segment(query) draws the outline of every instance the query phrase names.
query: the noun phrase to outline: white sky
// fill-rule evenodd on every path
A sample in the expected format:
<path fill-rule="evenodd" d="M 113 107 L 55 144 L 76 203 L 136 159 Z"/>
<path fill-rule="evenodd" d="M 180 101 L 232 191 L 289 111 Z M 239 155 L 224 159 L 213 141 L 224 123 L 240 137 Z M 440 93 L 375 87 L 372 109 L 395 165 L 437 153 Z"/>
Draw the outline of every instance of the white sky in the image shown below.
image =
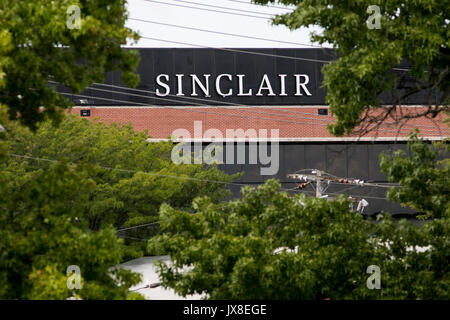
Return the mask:
<path fill-rule="evenodd" d="M 264 19 L 220 13 L 180 7 L 164 4 L 169 3 L 184 6 L 190 6 L 222 11 L 227 11 L 226 9 L 212 8 L 174 0 L 154 0 L 162 3 L 143 0 L 128 0 L 129 18 L 134 18 L 209 30 L 291 42 L 306 44 L 312 44 L 310 40 L 310 31 L 319 29 L 305 28 L 293 31 L 283 26 L 273 26 L 268 18 Z M 208 33 L 128 20 L 127 26 L 136 31 L 142 36 L 202 45 L 211 47 L 284 48 L 304 47 L 305 46 L 257 40 Z M 182 0 L 186 1 L 243 10 L 273 14 L 288 12 L 286 10 L 252 4 L 250 0 L 241 0 L 249 3 L 239 3 L 227 0 Z M 145 39 L 140 39 L 136 47 L 190 47 L 180 44 L 174 44 Z M 258 15 L 254 13 L 234 12 L 239 14 Z"/>

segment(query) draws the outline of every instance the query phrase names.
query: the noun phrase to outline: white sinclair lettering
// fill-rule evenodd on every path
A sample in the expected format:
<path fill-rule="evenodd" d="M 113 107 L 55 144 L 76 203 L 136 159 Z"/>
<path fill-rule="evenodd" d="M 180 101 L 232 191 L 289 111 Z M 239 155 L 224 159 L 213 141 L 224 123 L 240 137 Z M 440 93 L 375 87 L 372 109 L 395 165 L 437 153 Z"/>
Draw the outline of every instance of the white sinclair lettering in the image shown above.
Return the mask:
<path fill-rule="evenodd" d="M 256 92 L 250 88 L 245 87 L 245 74 L 237 74 L 235 77 L 230 74 L 219 74 L 212 83 L 211 74 L 204 74 L 200 76 L 194 74 L 190 74 L 192 87 L 191 96 L 198 96 L 200 92 L 206 97 L 210 97 L 211 84 L 213 85 L 216 93 L 224 98 L 233 95 L 233 89 L 224 90 L 222 86 L 226 82 L 232 83 L 237 80 L 237 96 L 287 96 L 286 87 L 287 74 L 278 74 L 280 86 L 280 92 L 274 92 L 271 82 L 267 74 L 264 74 L 259 82 L 259 86 Z M 294 74 L 293 76 L 295 83 L 295 91 L 294 96 L 312 95 L 307 86 L 310 77 L 306 74 Z M 168 74 L 159 74 L 156 78 L 157 87 L 156 92 L 156 96 L 166 96 L 172 93 L 169 85 L 170 77 Z M 184 74 L 176 74 L 176 96 L 182 96 L 186 95 L 183 89 L 183 80 Z"/>

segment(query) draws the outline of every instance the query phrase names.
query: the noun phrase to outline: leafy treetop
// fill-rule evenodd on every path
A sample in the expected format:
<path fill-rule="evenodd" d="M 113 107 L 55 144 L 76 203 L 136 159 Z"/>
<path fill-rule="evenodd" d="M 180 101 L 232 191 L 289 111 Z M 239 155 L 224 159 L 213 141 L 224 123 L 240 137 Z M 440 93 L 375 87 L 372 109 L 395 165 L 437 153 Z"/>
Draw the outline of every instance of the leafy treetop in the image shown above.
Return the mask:
<path fill-rule="evenodd" d="M 103 82 L 105 72 L 118 69 L 122 70 L 122 79 L 128 85 L 133 86 L 137 85 L 139 78 L 134 72 L 139 60 L 137 52 L 120 48 L 130 40 L 138 40 L 138 35 L 124 25 L 127 18 L 125 0 L 100 1 L 70 0 L 49 1 L 43 0 L 1 0 L 0 6 L 0 103 L 8 106 L 10 119 L 18 119 L 32 129 L 47 116 L 56 121 L 60 119 L 62 109 L 69 106 L 69 101 L 49 86 L 49 79 L 64 84 L 76 93 L 94 82 Z M 76 11 L 68 11 L 70 6 L 77 6 L 80 10 L 80 28 L 73 28 Z"/>
<path fill-rule="evenodd" d="M 351 1 L 329 0 L 277 0 L 281 4 L 297 6 L 294 10 L 285 14 L 277 15 L 273 20 L 273 24 L 284 25 L 293 30 L 301 27 L 318 26 L 321 30 L 320 34 L 312 34 L 312 40 L 321 44 L 330 43 L 337 51 L 338 59 L 323 67 L 324 77 L 323 84 L 327 91 L 327 100 L 333 113 L 337 118 L 337 122 L 328 126 L 332 134 L 339 136 L 350 132 L 364 134 L 379 127 L 387 118 L 399 123 L 415 117 L 435 117 L 444 110 L 449 110 L 450 60 L 450 34 L 449 21 L 450 3 L 446 1 L 420 0 L 369 0 Z M 408 97 L 421 91 L 426 99 L 425 107 L 414 111 L 402 112 L 401 106 L 408 103 Z M 380 28 L 369 28 L 365 23 L 379 16 Z M 392 70 L 404 60 L 412 65 L 410 70 Z M 380 96 L 384 92 L 385 99 L 389 94 L 392 106 L 381 106 Z M 272 3 L 276 0 L 252 0 L 254 3 L 263 4 Z M 379 15 L 368 8 L 375 5 L 379 8 Z"/>

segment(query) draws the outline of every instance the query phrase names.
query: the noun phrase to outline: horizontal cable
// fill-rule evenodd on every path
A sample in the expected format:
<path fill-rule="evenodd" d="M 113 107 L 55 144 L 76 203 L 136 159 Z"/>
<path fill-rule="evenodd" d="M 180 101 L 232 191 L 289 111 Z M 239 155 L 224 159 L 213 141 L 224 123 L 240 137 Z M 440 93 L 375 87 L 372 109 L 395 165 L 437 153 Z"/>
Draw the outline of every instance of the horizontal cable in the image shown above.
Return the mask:
<path fill-rule="evenodd" d="M 203 45 L 178 41 L 164 39 L 144 36 L 140 36 L 140 39 L 145 39 L 149 40 L 169 43 L 178 44 L 189 46 L 193 46 L 195 47 L 212 49 L 230 52 L 241 53 L 252 55 L 266 56 L 271 57 L 277 58 L 281 58 L 293 60 L 306 61 L 326 64 L 331 62 L 335 60 L 325 60 L 304 58 L 287 56 L 283 55 L 272 54 L 257 52 L 249 50 L 244 50 L 225 48 L 214 47 Z M 410 68 L 401 68 L 393 67 L 392 70 L 409 72 Z"/>
<path fill-rule="evenodd" d="M 185 45 L 203 48 L 213 49 L 218 50 L 230 52 L 241 53 L 252 55 L 266 56 L 269 57 L 281 58 L 300 61 L 304 61 L 322 63 L 326 64 L 330 62 L 330 60 L 311 59 L 309 58 L 294 57 L 282 55 L 272 54 L 252 51 L 250 50 L 243 50 L 226 48 L 222 48 L 214 47 L 203 45 L 184 42 L 164 39 L 149 37 L 144 36 L 140 36 L 141 39 L 145 39 L 163 42 L 170 43 Z"/>
<path fill-rule="evenodd" d="M 116 168 L 102 166 L 98 165 L 98 167 L 103 169 L 131 173 L 144 173 L 153 176 L 168 178 L 190 180 L 195 181 L 212 183 L 230 185 L 241 186 L 239 187 L 246 186 L 254 186 L 254 184 L 242 183 L 229 182 L 217 180 L 204 179 L 191 177 L 175 176 L 171 175 L 161 174 L 144 171 L 132 170 Z M 60 163 L 60 160 L 41 158 L 22 155 L 8 153 L 8 157 L 16 157 L 26 159 L 56 163 Z M 387 198 L 372 197 L 361 195 L 354 195 L 357 197 L 363 197 L 377 199 L 385 199 Z M 286 190 L 284 191 L 306 192 L 301 190 Z M 340 194 L 336 192 L 337 193 L 331 193 L 328 195 Z M 262 184 L 265 182 L 259 182 L 256 184 Z M 75 165 L 77 164 L 72 162 L 70 163 Z M 308 194 L 312 192 L 306 191 Z M 354 196 L 353 194 L 349 196 Z"/>
<path fill-rule="evenodd" d="M 216 103 L 220 105 L 224 105 L 236 107 L 251 108 L 263 108 L 271 110 L 281 111 L 287 113 L 306 115 L 310 115 L 317 116 L 317 114 L 308 112 L 295 111 L 291 110 L 282 110 L 275 108 L 271 107 L 253 106 L 237 103 L 235 103 L 210 99 L 201 98 L 184 96 L 180 96 L 172 94 L 167 94 L 167 96 L 173 97 L 178 99 L 176 100 L 170 100 L 175 102 L 184 103 L 190 103 L 187 101 L 183 101 L 177 100 L 182 99 L 198 101 L 203 102 Z M 93 85 L 102 86 L 138 92 L 156 94 L 156 92 L 151 90 L 145 90 L 126 87 L 108 84 L 97 83 L 93 83 Z M 165 99 L 157 96 L 152 96 L 152 98 L 157 99 Z M 210 105 L 204 103 L 200 105 L 209 107 Z M 320 121 L 327 121 L 329 120 L 320 119 Z M 49 82 L 57 83 L 53 81 L 49 81 Z M 277 108 L 283 108 L 282 106 Z M 307 119 L 312 119 L 310 118 L 304 118 Z M 116 90 L 112 92 L 117 92 Z M 148 97 L 149 96 L 143 96 Z"/>
<path fill-rule="evenodd" d="M 307 118 L 298 116 L 294 116 L 283 114 L 261 111 L 253 110 L 241 109 L 239 110 L 252 113 L 256 113 L 266 115 L 272 115 L 280 117 L 294 117 L 300 119 L 318 121 L 325 121 L 328 123 L 330 121 L 326 119 L 316 118 Z M 94 90 L 106 92 L 110 93 L 128 95 L 135 96 L 143 98 L 152 99 L 159 99 L 159 97 L 139 95 L 140 94 L 134 94 L 130 93 L 111 90 L 100 89 L 98 88 L 88 87 L 87 90 Z M 165 109 L 165 108 L 172 109 L 180 109 L 180 107 L 172 106 L 158 106 L 158 108 Z M 205 107 L 209 107 L 209 105 L 194 102 L 187 102 L 187 103 L 194 104 L 198 106 Z M 270 118 L 252 117 L 253 119 L 272 120 L 278 120 L 276 119 Z M 177 102 L 182 103 L 180 102 L 186 103 L 186 102 L 170 99 L 163 98 L 163 100 L 168 101 Z M 299 122 L 290 122 L 288 123 L 305 124 L 313 124 L 315 123 Z M 213 114 L 228 115 L 230 114 L 214 112 Z M 208 111 L 198 110 L 199 112 L 206 113 L 206 112 L 211 113 Z M 252 108 L 258 108 L 254 107 Z"/>
<path fill-rule="evenodd" d="M 246 17 L 257 18 L 266 20 L 270 19 L 269 17 L 265 17 L 241 13 L 225 11 L 203 8 L 192 6 L 178 4 L 172 3 L 162 2 L 154 0 L 143 0 L 150 3 L 155 3 L 172 6 L 183 8 L 186 8 L 199 10 L 211 12 L 228 14 L 231 15 L 242 16 Z"/>
<path fill-rule="evenodd" d="M 268 13 L 250 10 L 239 9 L 237 8 L 225 7 L 214 5 L 196 2 L 189 1 L 183 0 L 173 0 L 171 1 L 177 2 L 190 4 L 200 6 L 208 7 L 218 9 L 223 9 L 233 11 L 248 13 L 257 14 L 263 15 L 271 17 L 273 15 L 269 13 Z M 150 0 L 146 0 L 144 1 L 153 2 Z"/>
<path fill-rule="evenodd" d="M 291 123 L 296 124 L 308 124 L 304 122 L 281 119 L 268 118 L 249 116 L 245 115 L 231 114 L 212 111 L 199 110 L 195 110 L 194 108 L 187 109 L 182 107 L 166 106 L 161 106 L 160 109 L 174 109 L 181 110 L 186 112 L 190 112 L 208 114 L 220 115 L 230 117 L 235 117 L 249 119 L 254 119 L 270 121 Z M 144 106 L 149 106 L 149 104 L 134 102 L 123 100 L 105 98 L 78 94 L 62 93 L 59 94 L 67 95 L 72 96 L 70 95 L 86 98 L 117 102 L 135 105 L 136 104 Z M 89 88 L 90 90 L 94 90 L 103 91 L 120 94 L 121 92 L 116 92 L 102 89 L 94 88 Z M 169 99 L 162 98 L 162 100 L 169 101 L 174 101 L 179 103 L 180 101 Z M 134 94 L 126 93 L 122 93 L 123 94 L 135 96 L 141 96 Z M 192 104 L 195 104 L 199 106 L 203 106 L 204 105 L 193 102 L 189 102 Z M 154 97 L 142 96 L 151 100 Z M 313 123 L 309 123 L 310 124 L 315 124 Z"/>
<path fill-rule="evenodd" d="M 99 168 L 107 170 L 123 172 L 130 173 L 144 173 L 153 176 L 159 177 L 176 179 L 183 180 L 188 180 L 200 182 L 214 183 L 219 184 L 231 185 L 240 186 L 250 185 L 252 184 L 230 182 L 217 180 L 204 179 L 192 177 L 180 176 L 169 175 L 165 174 L 161 174 L 144 171 L 132 170 L 117 168 L 107 167 L 98 165 Z M 8 156 L 18 157 L 21 158 L 33 160 L 43 161 L 56 163 L 60 163 L 60 160 L 41 158 L 22 155 L 13 154 L 9 153 Z M 72 162 L 71 162 L 71 164 L 77 164 Z"/>
<path fill-rule="evenodd" d="M 121 229 L 118 229 L 117 232 L 133 229 L 139 228 L 141 227 L 155 225 L 160 223 L 158 222 L 152 222 L 154 223 L 150 223 L 134 226 L 130 227 Z"/>
<path fill-rule="evenodd" d="M 142 19 L 134 18 L 128 18 L 128 20 L 138 21 L 141 22 L 166 26 L 183 29 L 202 32 L 210 33 L 229 36 L 257 40 L 272 42 L 279 43 L 297 45 L 302 46 L 306 46 L 318 48 L 323 48 L 327 49 L 329 48 L 317 45 L 300 43 L 280 40 L 270 39 L 252 36 L 229 33 L 218 31 L 203 29 L 192 27 L 173 24 L 165 23 L 154 21 Z"/>
<path fill-rule="evenodd" d="M 117 235 L 118 237 L 128 239 L 139 241 L 147 241 L 150 239 L 145 239 L 141 238 L 133 237 L 122 235 Z M 132 289 L 131 291 L 133 291 Z"/>
<path fill-rule="evenodd" d="M 320 123 L 314 122 L 304 122 L 282 119 L 268 118 L 251 116 L 234 114 L 213 111 L 197 110 L 191 108 L 187 109 L 183 107 L 169 106 L 154 106 L 163 109 L 173 109 L 182 110 L 186 112 L 191 112 L 198 113 L 219 115 L 223 116 L 262 120 L 306 125 L 304 124 L 321 125 Z M 100 91 L 110 93 L 126 95 L 149 99 L 159 99 L 165 101 L 181 103 L 187 103 L 199 106 L 200 107 L 211 107 L 207 105 L 195 102 L 188 102 L 172 99 L 149 96 L 110 90 L 89 87 L 85 89 Z M 149 106 L 149 104 L 144 103 L 132 102 L 124 100 L 112 99 L 94 96 L 90 96 L 78 94 L 64 93 L 59 93 L 65 95 L 109 101 L 118 102 L 135 105 Z M 286 115 L 275 113 L 270 113 L 262 111 L 240 109 L 240 111 L 244 111 L 252 113 L 257 113 L 265 115 L 272 115 L 280 117 L 291 117 Z M 397 129 L 393 129 L 383 128 L 383 131 L 392 131 L 401 133 L 401 131 L 410 130 L 414 128 L 422 128 L 421 124 L 416 126 L 412 125 L 412 128 L 404 127 Z M 325 121 L 329 122 L 329 120 L 317 118 L 304 118 L 296 115 L 295 118 L 316 121 Z M 431 132 L 436 133 L 436 130 L 440 132 L 440 128 L 438 127 L 433 130 L 429 129 L 420 129 L 424 132 Z M 289 110 L 276 110 L 281 111 L 289 112 Z M 54 81 L 48 81 L 55 83 Z"/>
<path fill-rule="evenodd" d="M 225 0 L 228 1 L 238 3 L 240 3 L 254 6 L 257 5 L 269 8 L 275 8 L 285 10 L 293 11 L 293 9 L 285 7 L 275 5 L 265 4 L 267 5 L 262 5 L 254 3 L 244 1 L 234 0 Z"/>
<path fill-rule="evenodd" d="M 318 117 L 316 113 L 298 111 L 282 109 L 283 106 L 276 107 L 258 106 L 252 106 L 238 103 L 234 103 L 223 101 L 216 100 L 212 99 L 207 99 L 194 97 L 180 96 L 172 94 L 167 94 L 167 96 L 173 97 L 179 99 L 183 99 L 216 103 L 220 105 L 227 105 L 235 107 L 252 108 L 258 108 L 293 114 L 310 115 Z M 93 85 L 104 86 L 120 89 L 138 92 L 156 94 L 156 92 L 151 90 L 145 90 L 126 87 L 108 84 L 98 83 L 93 83 Z M 407 124 L 402 125 L 405 126 L 410 126 L 414 128 L 430 128 L 440 131 L 440 127 L 436 126 L 421 125 Z M 303 118 L 301 119 L 320 121 L 326 121 L 335 120 L 334 118 L 329 120 L 320 118 Z M 170 100 L 173 102 L 185 103 L 189 103 L 189 102 L 174 100 Z M 154 99 L 160 99 L 164 100 L 165 99 L 157 96 L 150 96 Z M 382 122 L 385 124 L 396 124 L 391 122 Z M 206 104 L 201 104 L 206 107 L 211 107 L 210 105 Z M 49 82 L 57 83 L 58 82 L 50 81 Z M 144 98 L 148 98 L 148 96 L 143 96 Z M 406 130 L 409 128 L 405 128 L 401 130 Z M 390 131 L 398 131 L 393 129 Z M 120 93 L 117 91 L 110 91 L 115 92 Z"/>

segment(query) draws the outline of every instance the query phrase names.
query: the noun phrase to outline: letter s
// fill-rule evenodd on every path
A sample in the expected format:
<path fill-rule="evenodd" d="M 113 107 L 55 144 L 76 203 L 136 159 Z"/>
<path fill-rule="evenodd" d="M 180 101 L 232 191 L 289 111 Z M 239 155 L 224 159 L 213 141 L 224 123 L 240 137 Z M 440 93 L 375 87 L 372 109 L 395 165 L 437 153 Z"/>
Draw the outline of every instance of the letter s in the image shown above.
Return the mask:
<path fill-rule="evenodd" d="M 168 84 L 166 83 L 161 82 L 161 78 L 165 78 L 166 82 L 169 81 L 169 75 L 165 74 L 161 74 L 157 76 L 156 80 L 157 84 L 165 88 L 165 93 L 161 93 L 159 89 L 157 87 L 156 91 L 156 95 L 159 96 L 167 96 L 169 93 L 170 95 L 170 88 Z"/>

